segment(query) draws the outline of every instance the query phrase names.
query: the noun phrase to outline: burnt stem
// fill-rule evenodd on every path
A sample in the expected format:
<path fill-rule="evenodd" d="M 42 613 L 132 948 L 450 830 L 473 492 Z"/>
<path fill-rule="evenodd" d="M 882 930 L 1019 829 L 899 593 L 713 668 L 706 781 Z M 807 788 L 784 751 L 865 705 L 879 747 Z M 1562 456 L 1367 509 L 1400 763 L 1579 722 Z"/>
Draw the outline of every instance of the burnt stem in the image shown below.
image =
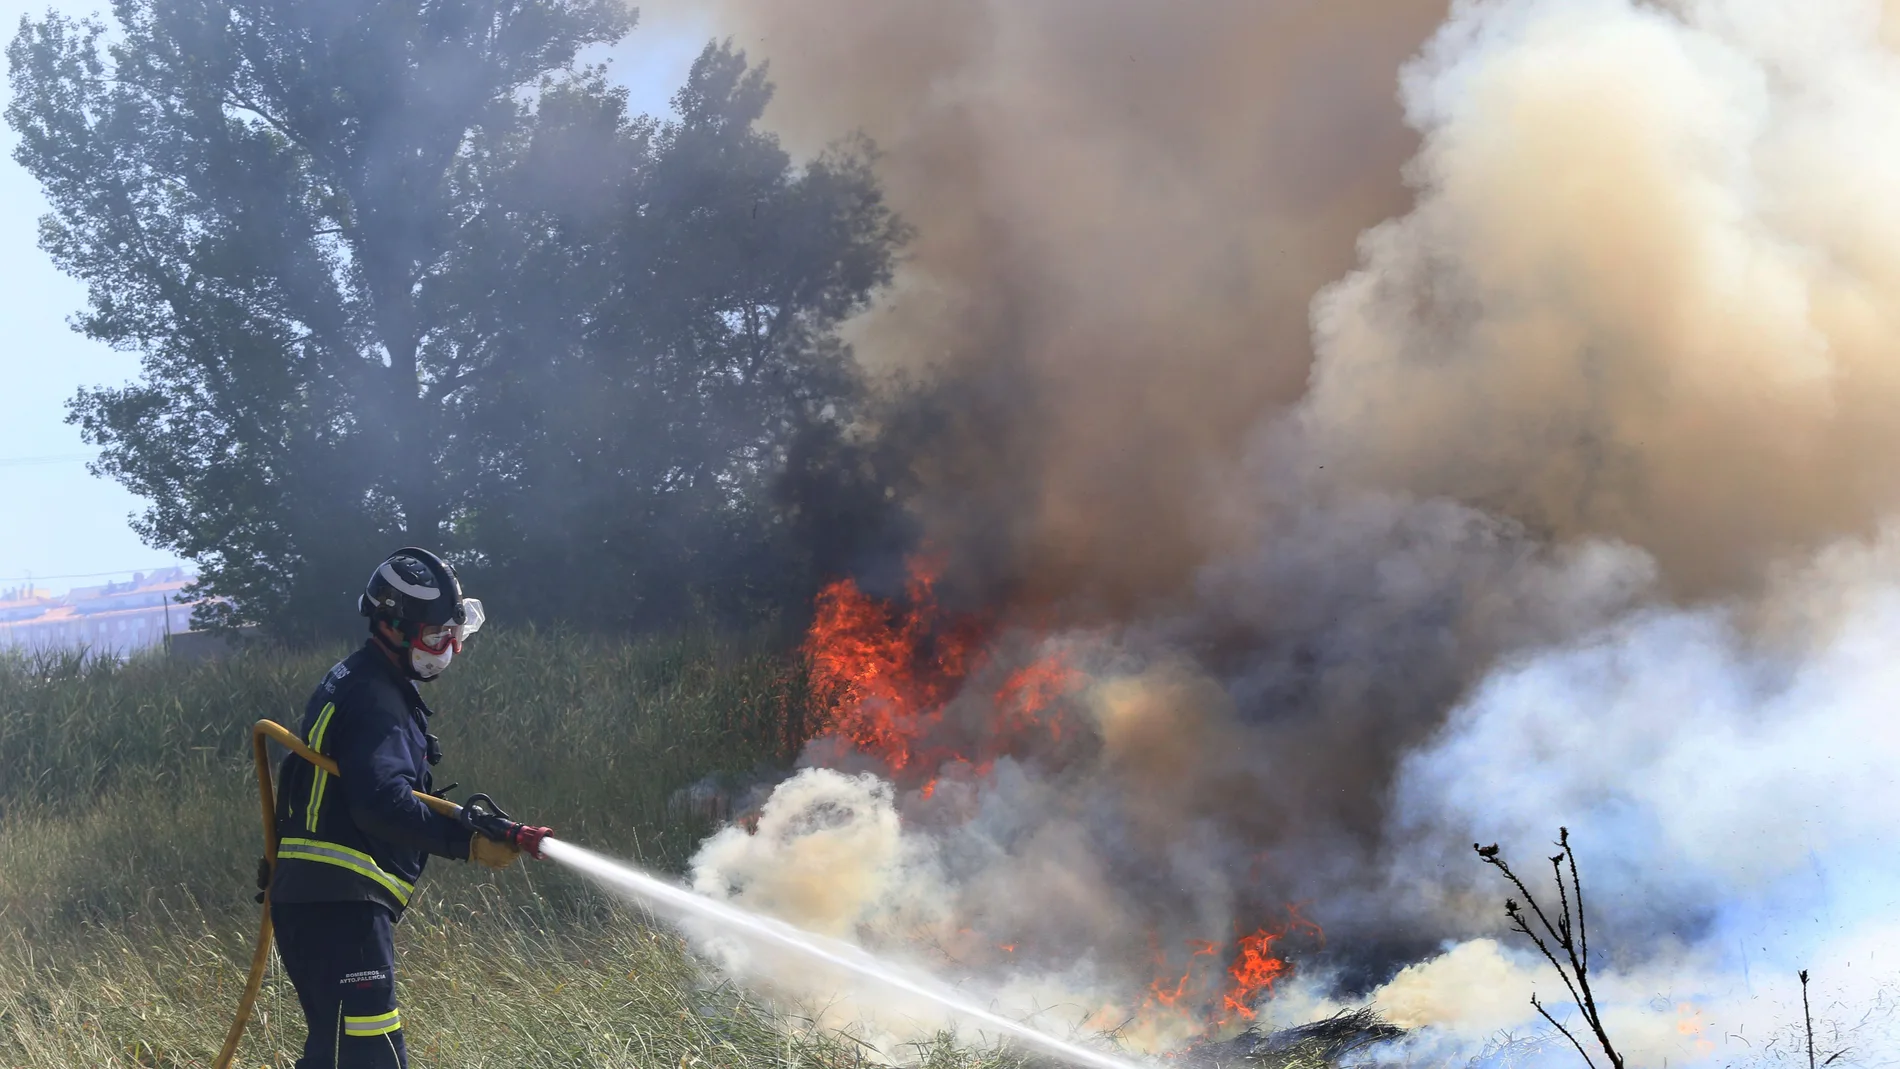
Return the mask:
<path fill-rule="evenodd" d="M 1583 915 L 1583 896 L 1574 853 L 1569 842 L 1567 828 L 1560 828 L 1559 854 L 1550 858 L 1559 895 L 1560 912 L 1554 924 L 1530 891 L 1500 854 L 1497 846 L 1473 847 L 1483 862 L 1497 868 L 1520 893 L 1543 929 L 1543 935 L 1533 930 L 1518 902 L 1507 898 L 1506 911 L 1516 930 L 1526 935 L 1558 973 L 1613 1069 L 1624 1069 L 1624 1061 L 1607 1035 L 1588 977 L 1587 935 Z M 1540 1014 L 1575 1044 L 1591 1069 L 1596 1067 L 1575 1036 L 1545 1009 L 1534 994 L 1531 1001 Z M 1810 1061 L 1812 1066 L 1812 1045 L 1810 1036 Z M 1563 951 L 1561 958 L 1552 948 Z"/>
<path fill-rule="evenodd" d="M 1583 1001 L 1569 974 L 1544 939 L 1530 927 L 1522 910 L 1514 899 L 1506 899 L 1506 914 L 1514 923 L 1515 929 L 1528 937 L 1558 973 L 1569 990 L 1572 1000 L 1581 1006 Z M 1493 847 L 1491 853 L 1479 852 L 1484 862 L 1498 868 L 1523 896 L 1553 942 L 1561 942 L 1556 930 L 1545 915 L 1527 887 Z"/>
<path fill-rule="evenodd" d="M 1573 944 L 1566 947 L 1583 996 L 1580 1005 L 1588 1022 L 1616 1069 L 1622 1069 L 1622 1058 L 1614 1050 L 1602 1025 L 1601 1018 L 1588 979 L 1588 965 L 1587 956 L 1580 955 Z M 1563 873 L 1558 864 L 1559 859 L 1567 859 L 1574 885 L 1577 908 L 1576 925 L 1580 931 L 1582 925 L 1581 906 L 1582 900 L 1580 880 L 1576 876 L 1575 854 L 1568 841 L 1567 827 L 1560 827 L 1559 845 L 1562 852 L 1553 864 L 1561 896 L 1563 891 Z M 1566 931 L 1570 923 L 1568 898 L 1565 902 Z"/>
<path fill-rule="evenodd" d="M 1559 843 L 1568 859 L 1571 882 L 1572 882 L 1577 913 L 1576 919 L 1582 964 L 1587 968 L 1588 956 L 1587 928 L 1584 913 L 1583 897 L 1574 854 L 1569 845 L 1567 827 L 1560 827 L 1560 836 Z"/>
<path fill-rule="evenodd" d="M 1560 1022 L 1556 1020 L 1533 994 L 1531 998 L 1531 1002 L 1535 1009 L 1566 1038 L 1570 1040 L 1577 1051 L 1591 1069 L 1595 1069 L 1594 1063 L 1587 1051 L 1575 1036 Z"/>
<path fill-rule="evenodd" d="M 1813 1032 L 1808 990 L 1809 975 L 1806 969 L 1799 971 L 1799 977 L 1802 988 L 1804 1019 L 1806 1033 L 1808 1057 L 1811 1069 L 1815 1069 L 1815 1056 L 1813 1038 Z"/>

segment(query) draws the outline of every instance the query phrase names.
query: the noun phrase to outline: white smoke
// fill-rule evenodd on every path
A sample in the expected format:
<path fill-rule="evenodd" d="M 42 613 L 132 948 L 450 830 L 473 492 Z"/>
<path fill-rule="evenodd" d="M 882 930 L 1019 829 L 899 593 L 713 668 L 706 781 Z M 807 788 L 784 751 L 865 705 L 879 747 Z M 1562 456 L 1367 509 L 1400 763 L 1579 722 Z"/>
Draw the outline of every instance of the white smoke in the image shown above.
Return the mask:
<path fill-rule="evenodd" d="M 1394 795 L 1392 841 L 1403 851 L 1390 894 L 1433 900 L 1445 931 L 1481 928 L 1509 890 L 1489 872 L 1466 864 L 1472 840 L 1500 841 L 1521 872 L 1539 873 L 1556 823 L 1568 825 L 1583 860 L 1590 915 L 1628 1033 L 1646 1035 L 1642 1005 L 1655 999 L 1693 1005 L 1716 1026 L 1762 1025 L 1761 1002 L 1773 998 L 1788 1006 L 1794 976 L 1804 968 L 1822 977 L 1829 1003 L 1873 1009 L 1899 974 L 1900 857 L 1894 854 L 1891 815 L 1900 804 L 1900 730 L 1893 707 L 1900 686 L 1900 531 L 1887 531 L 1874 543 L 1837 545 L 1809 567 L 1783 575 L 1764 606 L 1646 611 L 1565 647 L 1534 654 L 1498 671 L 1456 712 L 1436 739 L 1406 759 Z M 1446 1021 L 1466 1015 L 1462 981 L 1433 986 L 1414 974 L 1403 1003 L 1416 1018 L 1430 1019 L 1432 999 L 1447 1000 Z M 1764 609 L 1802 629 L 1759 625 Z"/>
<path fill-rule="evenodd" d="M 1488 0 L 1462 4 L 1405 78 L 1404 102 L 1426 145 L 1409 172 L 1420 194 L 1414 211 L 1366 235 L 1361 268 L 1317 300 L 1314 387 L 1298 418 L 1307 441 L 1351 482 L 1454 497 L 1513 514 L 1559 540 L 1611 535 L 1653 553 L 1668 587 L 1696 601 L 1661 601 L 1578 638 L 1510 653 L 1401 766 L 1390 798 L 1391 897 L 1450 936 L 1494 930 L 1505 887 L 1470 856 L 1471 842 L 1500 842 L 1522 871 L 1536 872 L 1559 823 L 1580 843 L 1611 1025 L 1633 1060 L 1764 1059 L 1764 1034 L 1796 1017 L 1795 973 L 1813 968 L 1831 1019 L 1881 1007 L 1894 977 L 1895 863 L 1886 842 L 1900 738 L 1891 721 L 1900 615 L 1895 533 L 1879 526 L 1895 507 L 1900 293 L 1900 145 L 1885 133 L 1900 110 L 1900 61 L 1889 43 L 1894 17 L 1877 2 Z M 1472 984 L 1469 971 L 1500 962 L 1465 943 L 1379 992 L 1415 1019 L 1457 1033 L 1517 980 Z M 1860 1033 L 1853 1059 L 1882 1060 L 1900 1049 L 1879 1029 Z M 1517 959 L 1551 1002 L 1555 973 Z"/>
<path fill-rule="evenodd" d="M 936 913 L 925 900 L 898 900 L 895 891 L 933 882 L 934 862 L 926 848 L 902 838 L 891 786 L 868 774 L 849 776 L 823 769 L 807 769 L 778 786 L 763 805 L 754 828 L 727 827 L 707 840 L 694 857 L 694 890 L 778 918 L 824 935 L 850 939 L 864 930 L 905 926 L 900 914 L 920 910 Z"/>

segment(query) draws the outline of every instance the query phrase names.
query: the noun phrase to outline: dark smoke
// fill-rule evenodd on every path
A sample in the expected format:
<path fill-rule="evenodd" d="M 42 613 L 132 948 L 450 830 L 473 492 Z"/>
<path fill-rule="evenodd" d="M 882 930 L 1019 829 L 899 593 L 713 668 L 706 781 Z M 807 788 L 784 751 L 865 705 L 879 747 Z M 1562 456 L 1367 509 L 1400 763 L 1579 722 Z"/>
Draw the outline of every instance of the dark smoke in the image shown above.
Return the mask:
<path fill-rule="evenodd" d="M 926 488 L 919 508 L 933 541 L 957 558 L 952 577 L 1018 603 L 1082 598 L 1119 608 L 1178 591 L 1208 555 L 1227 544 L 1219 507 L 1250 428 L 1303 393 L 1310 360 L 1307 303 L 1352 264 L 1357 234 L 1407 206 L 1399 168 L 1417 146 L 1398 109 L 1396 71 L 1444 14 L 1444 0 L 1273 3 L 1227 0 L 1180 5 L 1072 0 L 1031 4 L 756 0 L 713 5 L 718 28 L 769 65 L 779 92 L 766 119 L 796 147 L 860 127 L 885 151 L 880 172 L 893 206 L 918 229 L 894 293 L 852 333 L 865 364 L 935 375 L 935 401 L 887 431 L 909 437 Z M 642 6 L 663 22 L 670 4 Z"/>

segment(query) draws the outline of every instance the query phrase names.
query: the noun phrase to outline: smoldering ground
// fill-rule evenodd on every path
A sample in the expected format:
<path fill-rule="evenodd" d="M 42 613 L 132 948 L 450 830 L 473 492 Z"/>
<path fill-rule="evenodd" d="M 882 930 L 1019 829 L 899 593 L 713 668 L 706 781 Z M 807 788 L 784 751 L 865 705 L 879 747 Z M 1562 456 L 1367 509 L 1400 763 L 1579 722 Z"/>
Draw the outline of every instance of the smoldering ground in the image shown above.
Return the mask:
<path fill-rule="evenodd" d="M 1635 1057 L 1713 1058 L 1739 1015 L 1786 1003 L 1785 977 L 1810 962 L 1842 998 L 1871 996 L 1893 920 L 1880 817 L 1896 801 L 1883 701 L 1893 636 L 1896 406 L 1900 153 L 1885 130 L 1900 107 L 1900 7 L 1863 0 L 1476 0 L 1454 4 L 764 4 L 721 4 L 722 24 L 773 65 L 787 138 L 856 123 L 879 139 L 892 198 L 919 230 L 903 279 L 853 334 L 866 365 L 921 370 L 955 405 L 915 441 L 920 525 L 953 562 L 945 585 L 1000 612 L 999 657 L 1064 650 L 1088 680 L 1071 695 L 1088 747 L 1022 751 L 920 798 L 813 771 L 783 798 L 785 837 L 724 832 L 700 858 L 706 886 L 900 953 L 956 963 L 1019 1011 L 1061 1002 L 1087 1022 L 1105 1005 L 1138 1019 L 1136 1039 L 1165 1046 L 1210 1026 L 1153 1000 L 1189 940 L 1227 941 L 1296 903 L 1328 933 L 1262 1013 L 1380 996 L 1449 1034 L 1528 1018 L 1473 1008 L 1471 975 L 1534 976 L 1490 944 L 1501 894 L 1468 851 L 1481 838 L 1533 859 L 1560 822 L 1579 838 L 1612 996 Z M 883 845 L 801 869 L 801 841 L 878 835 Z M 991 691 L 973 683 L 945 718 L 981 717 Z M 962 952 L 962 933 L 1027 947 L 1005 956 Z M 790 896 L 782 880 L 818 880 L 825 895 Z M 776 842 L 773 867 L 745 860 Z"/>

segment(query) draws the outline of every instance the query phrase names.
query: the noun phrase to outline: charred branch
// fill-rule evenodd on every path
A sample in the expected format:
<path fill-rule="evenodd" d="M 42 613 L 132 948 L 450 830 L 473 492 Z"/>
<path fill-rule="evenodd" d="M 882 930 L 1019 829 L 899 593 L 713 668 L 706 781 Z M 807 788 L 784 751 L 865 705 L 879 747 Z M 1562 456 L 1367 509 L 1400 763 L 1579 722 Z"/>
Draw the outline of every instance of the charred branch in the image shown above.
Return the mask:
<path fill-rule="evenodd" d="M 1498 845 L 1472 845 L 1481 861 L 1498 869 L 1529 906 L 1528 914 L 1516 898 L 1506 898 L 1505 911 L 1515 930 L 1528 937 L 1560 977 L 1613 1069 L 1624 1069 L 1624 1062 L 1605 1030 L 1590 981 L 1587 933 L 1583 913 L 1583 896 L 1574 853 L 1569 842 L 1567 828 L 1560 828 L 1559 854 L 1549 857 L 1559 896 L 1555 922 L 1501 854 Z M 1591 1069 L 1595 1069 L 1594 1062 L 1576 1035 L 1554 1017 L 1534 994 L 1531 1000 L 1533 1007 L 1574 1045 Z"/>

